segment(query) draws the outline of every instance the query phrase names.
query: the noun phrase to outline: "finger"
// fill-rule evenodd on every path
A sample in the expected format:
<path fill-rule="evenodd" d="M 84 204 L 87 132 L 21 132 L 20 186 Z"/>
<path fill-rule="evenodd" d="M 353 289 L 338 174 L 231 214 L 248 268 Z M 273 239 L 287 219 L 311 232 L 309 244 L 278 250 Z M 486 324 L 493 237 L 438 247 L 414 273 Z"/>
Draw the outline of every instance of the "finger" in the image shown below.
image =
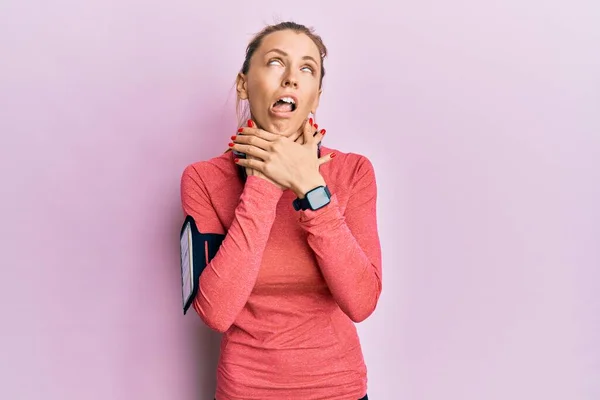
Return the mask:
<path fill-rule="evenodd" d="M 336 154 L 335 152 L 332 152 L 318 159 L 318 162 L 319 166 L 323 165 L 329 162 L 334 158 L 335 158 Z"/>
<path fill-rule="evenodd" d="M 241 134 L 230 137 L 235 145 L 235 143 L 240 144 L 251 145 L 259 148 L 268 151 L 272 142 L 270 142 L 257 136 L 247 135 L 242 135 Z"/>
<path fill-rule="evenodd" d="M 231 149 L 263 160 L 267 160 L 269 156 L 269 153 L 263 149 L 260 148 L 253 145 L 234 143 L 230 143 L 229 146 Z"/>
<path fill-rule="evenodd" d="M 277 140 L 280 136 L 273 133 L 268 132 L 258 128 L 252 128 L 245 127 L 238 129 L 238 135 L 253 136 L 260 138 L 267 141 L 273 141 Z"/>
<path fill-rule="evenodd" d="M 317 144 L 321 143 L 322 140 L 326 133 L 326 129 L 322 129 L 320 130 L 314 134 L 313 139 L 315 144 Z"/>
<path fill-rule="evenodd" d="M 316 119 L 313 124 L 313 129 L 314 133 L 313 136 L 315 136 L 318 132 L 319 125 L 316 123 Z"/>
<path fill-rule="evenodd" d="M 245 167 L 244 167 L 247 176 L 251 176 L 255 175 L 255 170 L 251 168 Z M 247 155 L 243 158 L 248 159 L 256 159 L 256 158 L 250 155 Z"/>
<path fill-rule="evenodd" d="M 262 172 L 263 168 L 264 170 L 264 165 L 265 165 L 263 161 L 255 158 L 252 158 L 248 159 L 236 159 L 235 162 L 238 165 L 255 170 Z"/>
<path fill-rule="evenodd" d="M 312 118 L 309 118 L 309 119 L 305 125 L 304 128 L 303 132 L 304 144 L 311 143 L 313 143 L 313 138 L 315 131 Z"/>

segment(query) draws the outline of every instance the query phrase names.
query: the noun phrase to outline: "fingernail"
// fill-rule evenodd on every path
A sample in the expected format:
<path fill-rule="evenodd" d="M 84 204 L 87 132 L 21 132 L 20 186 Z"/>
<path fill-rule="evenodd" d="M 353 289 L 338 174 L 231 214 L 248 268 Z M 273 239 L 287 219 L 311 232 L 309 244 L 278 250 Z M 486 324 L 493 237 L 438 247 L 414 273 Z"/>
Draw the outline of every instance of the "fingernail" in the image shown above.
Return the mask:
<path fill-rule="evenodd" d="M 317 129 L 318 129 L 318 124 L 314 124 L 314 128 Z"/>
<path fill-rule="evenodd" d="M 313 119 L 311 118 L 309 118 L 309 124 L 312 125 L 313 125 Z"/>
<path fill-rule="evenodd" d="M 330 158 L 334 158 L 336 155 L 336 153 L 331 153 Z"/>
<path fill-rule="evenodd" d="M 323 135 L 327 134 L 326 133 L 326 130 L 324 129 L 323 129 L 319 132 Z"/>
<path fill-rule="evenodd" d="M 239 161 L 239 158 L 235 158 L 234 161 L 236 163 L 240 162 Z"/>
<path fill-rule="evenodd" d="M 248 127 L 253 127 L 253 122 L 252 120 L 248 120 L 247 125 L 248 123 Z"/>
<path fill-rule="evenodd" d="M 229 143 L 229 147 L 233 147 L 235 145 L 233 143 Z"/>
<path fill-rule="evenodd" d="M 243 132 L 243 128 L 239 128 L 238 131 L 239 133 Z"/>
<path fill-rule="evenodd" d="M 231 136 L 231 139 L 232 141 L 236 139 L 238 137 L 234 135 L 235 136 Z"/>

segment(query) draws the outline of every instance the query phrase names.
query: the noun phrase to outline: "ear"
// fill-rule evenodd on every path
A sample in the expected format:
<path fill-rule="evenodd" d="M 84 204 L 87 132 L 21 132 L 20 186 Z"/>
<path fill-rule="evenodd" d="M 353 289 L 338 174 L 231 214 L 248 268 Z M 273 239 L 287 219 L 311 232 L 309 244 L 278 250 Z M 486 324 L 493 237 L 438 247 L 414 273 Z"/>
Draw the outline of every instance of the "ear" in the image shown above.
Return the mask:
<path fill-rule="evenodd" d="M 247 88 L 247 77 L 243 73 L 239 73 L 236 80 L 236 89 L 238 98 L 242 100 L 246 100 L 248 99 Z"/>
<path fill-rule="evenodd" d="M 319 91 L 315 99 L 311 108 L 311 112 L 314 116 L 319 105 L 320 97 L 322 93 L 323 89 L 319 89 Z"/>

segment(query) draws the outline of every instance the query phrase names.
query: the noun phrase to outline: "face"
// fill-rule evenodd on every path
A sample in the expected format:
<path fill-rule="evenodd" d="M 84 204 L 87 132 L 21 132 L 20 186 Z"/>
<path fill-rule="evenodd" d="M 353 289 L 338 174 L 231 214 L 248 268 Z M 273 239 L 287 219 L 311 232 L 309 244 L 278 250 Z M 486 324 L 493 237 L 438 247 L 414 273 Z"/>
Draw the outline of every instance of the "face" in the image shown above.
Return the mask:
<path fill-rule="evenodd" d="M 298 131 L 311 112 L 316 113 L 321 92 L 319 87 L 321 66 L 321 60 L 319 50 L 313 41 L 307 35 L 289 30 L 285 30 L 272 33 L 263 38 L 261 45 L 257 48 L 250 61 L 250 65 L 247 75 L 239 74 L 237 81 L 237 92 L 240 99 L 249 101 L 252 117 L 259 127 L 270 132 L 289 136 Z"/>

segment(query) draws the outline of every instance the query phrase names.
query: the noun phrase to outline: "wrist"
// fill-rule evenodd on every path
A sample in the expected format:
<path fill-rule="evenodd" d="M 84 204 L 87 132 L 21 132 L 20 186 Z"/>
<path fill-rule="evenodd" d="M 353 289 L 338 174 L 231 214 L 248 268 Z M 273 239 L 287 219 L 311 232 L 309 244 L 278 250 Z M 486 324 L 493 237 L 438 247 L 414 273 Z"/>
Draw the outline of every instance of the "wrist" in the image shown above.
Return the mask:
<path fill-rule="evenodd" d="M 301 199 L 305 197 L 305 194 L 311 190 L 320 186 L 326 186 L 326 182 L 319 172 L 315 174 L 310 176 L 304 177 L 299 181 L 294 184 L 291 189 L 295 193 L 297 197 Z"/>

